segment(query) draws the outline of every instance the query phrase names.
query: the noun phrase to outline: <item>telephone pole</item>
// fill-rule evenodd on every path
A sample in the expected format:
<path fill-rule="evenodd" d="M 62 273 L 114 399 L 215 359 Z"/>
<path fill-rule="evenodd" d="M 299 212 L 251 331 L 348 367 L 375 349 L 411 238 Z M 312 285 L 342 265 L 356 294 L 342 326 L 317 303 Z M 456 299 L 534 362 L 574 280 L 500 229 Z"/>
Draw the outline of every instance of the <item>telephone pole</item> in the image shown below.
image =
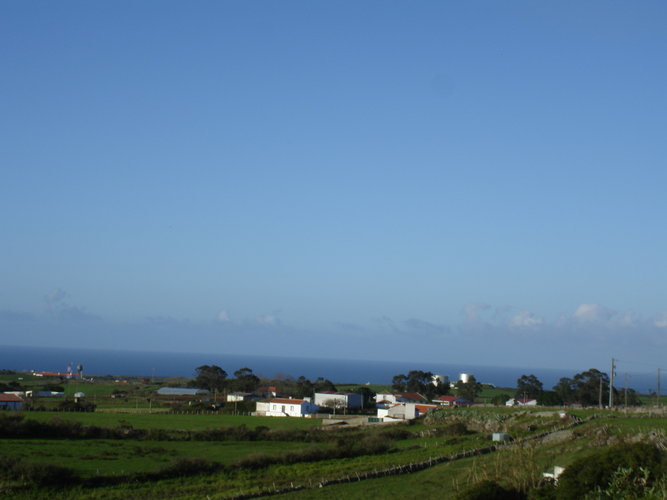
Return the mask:
<path fill-rule="evenodd" d="M 660 390 L 661 374 L 661 370 L 659 367 L 657 370 L 657 381 L 656 400 L 656 406 L 660 406 Z"/>
<path fill-rule="evenodd" d="M 611 372 L 610 376 L 609 397 L 609 408 L 612 410 L 614 401 L 613 400 L 613 388 L 615 372 L 615 360 L 613 357 L 611 360 Z"/>

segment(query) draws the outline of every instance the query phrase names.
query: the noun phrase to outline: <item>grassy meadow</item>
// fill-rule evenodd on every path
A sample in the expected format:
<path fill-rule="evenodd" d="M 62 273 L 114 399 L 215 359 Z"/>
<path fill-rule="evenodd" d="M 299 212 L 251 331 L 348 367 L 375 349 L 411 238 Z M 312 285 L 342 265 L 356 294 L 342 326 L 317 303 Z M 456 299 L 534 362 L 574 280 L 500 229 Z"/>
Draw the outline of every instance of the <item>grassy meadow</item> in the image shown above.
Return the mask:
<path fill-rule="evenodd" d="M 3 412 L 2 417 L 58 426 L 73 425 L 75 430 L 92 426 L 121 431 L 121 435 L 96 439 L 3 437 L 2 456 L 25 465 L 65 467 L 73 473 L 73 480 L 67 484 L 37 484 L 19 477 L 3 477 L 0 487 L 8 498 L 231 498 L 252 493 L 267 493 L 298 484 L 306 489 L 280 494 L 278 498 L 367 498 L 370 494 L 383 499 L 389 490 L 406 498 L 454 498 L 467 487 L 485 479 L 495 479 L 529 490 L 537 485 L 542 473 L 557 465 L 564 466 L 599 449 L 618 443 L 657 439 L 664 443 L 667 418 L 643 415 L 623 415 L 620 411 L 597 414 L 591 409 L 562 421 L 557 412 L 474 407 L 467 409 L 442 411 L 439 418 L 422 418 L 411 424 L 375 425 L 359 428 L 335 427 L 329 430 L 320 429 L 318 419 L 269 418 L 233 416 L 144 414 L 121 416 L 135 419 L 118 422 L 118 415 L 102 413 L 70 414 Z M 492 446 L 490 434 L 495 431 L 507 431 L 516 439 L 526 442 L 506 445 L 494 453 L 444 462 L 412 473 L 318 487 L 319 483 L 344 477 L 353 478 L 380 470 L 403 467 Z M 166 429 L 175 432 L 158 441 L 143 435 L 122 438 L 122 429 Z M 208 429 L 259 429 L 260 434 L 241 439 L 231 436 L 207 436 Z M 534 438 L 552 430 L 559 430 L 548 437 Z M 589 419 L 572 427 L 577 418 Z"/>
<path fill-rule="evenodd" d="M 513 408 L 484 404 L 466 408 L 442 409 L 413 421 L 390 424 L 368 423 L 362 426 L 348 425 L 344 420 L 256 417 L 176 408 L 153 395 L 160 382 L 143 379 L 79 381 L 37 380 L 23 376 L 22 385 L 37 390 L 45 384 L 63 384 L 67 395 L 84 392 L 88 401 L 95 401 L 95 412 L 56 412 L 60 398 L 35 398 L 30 402 L 41 411 L 0 411 L 0 494 L 4 498 L 29 499 L 123 499 L 202 498 L 219 499 L 244 498 L 378 498 L 461 499 L 486 498 L 468 493 L 469 488 L 491 483 L 515 492 L 514 498 L 566 498 L 544 489 L 542 474 L 556 466 L 569 467 L 620 445 L 625 449 L 641 443 L 667 450 L 667 415 L 659 405 L 636 410 L 567 409 L 565 418 L 559 408 Z M 638 496 L 626 498 L 667 498 L 664 473 L 650 477 L 658 496 Z M 486 403 L 499 394 L 511 394 L 513 390 L 485 386 L 479 400 Z M 513 440 L 505 444 L 493 443 L 491 437 L 494 432 L 507 432 Z M 0 375 L 0 382 L 16 381 L 18 376 Z M 388 391 L 388 386 L 376 386 L 371 390 Z"/>

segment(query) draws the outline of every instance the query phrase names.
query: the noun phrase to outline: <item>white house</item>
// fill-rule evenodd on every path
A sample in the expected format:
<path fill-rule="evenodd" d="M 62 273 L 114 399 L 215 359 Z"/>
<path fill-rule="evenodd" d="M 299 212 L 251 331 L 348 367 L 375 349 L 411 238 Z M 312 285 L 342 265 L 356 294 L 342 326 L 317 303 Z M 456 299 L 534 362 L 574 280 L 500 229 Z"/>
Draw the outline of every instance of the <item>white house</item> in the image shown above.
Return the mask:
<path fill-rule="evenodd" d="M 380 393 L 376 394 L 376 404 L 379 406 L 388 406 L 397 403 L 407 403 L 428 404 L 428 400 L 422 394 L 411 392 L 406 392 L 402 393 Z"/>
<path fill-rule="evenodd" d="M 408 420 L 412 420 L 427 413 L 427 412 L 437 408 L 437 405 L 429 404 L 403 403 L 399 402 L 385 408 L 381 407 L 377 409 L 377 418 L 378 418 L 385 422 Z"/>
<path fill-rule="evenodd" d="M 537 401 L 536 399 L 528 398 L 512 398 L 505 402 L 506 406 L 537 406 Z"/>
<path fill-rule="evenodd" d="M 285 417 L 284 416 L 304 417 L 311 416 L 316 413 L 319 407 L 311 402 L 309 399 L 296 399 L 274 398 L 269 401 L 269 408 L 264 415 L 269 416 Z"/>
<path fill-rule="evenodd" d="M 254 394 L 250 393 L 242 392 L 233 392 L 228 394 L 226 398 L 227 402 L 234 402 L 247 401 L 252 400 L 257 398 Z"/>
<path fill-rule="evenodd" d="M 326 406 L 336 408 L 342 408 L 353 409 L 362 407 L 362 398 L 361 394 L 348 392 L 334 392 L 326 391 L 328 392 L 315 393 L 314 398 L 314 403 L 319 406 Z"/>
<path fill-rule="evenodd" d="M 410 420 L 414 419 L 418 416 L 418 412 L 414 403 L 396 403 L 386 408 L 379 408 L 377 411 L 377 417 L 386 422 L 391 421 Z"/>

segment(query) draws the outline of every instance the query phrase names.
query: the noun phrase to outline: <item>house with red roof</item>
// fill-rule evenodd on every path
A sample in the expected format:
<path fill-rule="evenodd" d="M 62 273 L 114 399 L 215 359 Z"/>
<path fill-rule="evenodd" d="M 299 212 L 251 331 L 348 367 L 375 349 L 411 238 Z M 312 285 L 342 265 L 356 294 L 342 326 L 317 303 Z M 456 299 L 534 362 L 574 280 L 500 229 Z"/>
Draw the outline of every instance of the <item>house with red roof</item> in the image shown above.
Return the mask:
<path fill-rule="evenodd" d="M 399 403 L 429 404 L 429 400 L 419 393 L 409 392 L 402 393 L 378 393 L 376 396 L 376 404 L 380 407 L 387 407 L 392 404 Z"/>
<path fill-rule="evenodd" d="M 4 409 L 15 410 L 20 410 L 24 401 L 21 398 L 14 394 L 0 393 L 0 408 Z"/>
<path fill-rule="evenodd" d="M 274 398 L 269 401 L 267 406 L 266 402 L 262 407 L 265 408 L 264 413 L 266 416 L 287 417 L 285 416 L 300 417 L 309 417 L 315 414 L 319 408 L 319 406 L 312 403 L 309 398 L 300 399 L 284 398 Z M 259 402 L 257 411 L 260 412 Z"/>
<path fill-rule="evenodd" d="M 447 407 L 464 406 L 470 406 L 471 402 L 463 397 L 451 395 L 444 395 L 437 398 L 432 401 L 441 406 Z"/>

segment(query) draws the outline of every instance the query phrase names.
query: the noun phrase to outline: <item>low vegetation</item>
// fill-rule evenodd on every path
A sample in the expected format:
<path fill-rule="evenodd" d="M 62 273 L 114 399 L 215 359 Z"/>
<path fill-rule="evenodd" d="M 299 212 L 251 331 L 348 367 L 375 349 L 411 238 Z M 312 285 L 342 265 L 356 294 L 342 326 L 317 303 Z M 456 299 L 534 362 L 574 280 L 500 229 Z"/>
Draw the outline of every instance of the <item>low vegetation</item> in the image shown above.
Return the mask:
<path fill-rule="evenodd" d="M 97 499 L 208 498 L 381 498 L 385 497 L 475 499 L 505 498 L 559 500 L 566 498 L 598 499 L 621 498 L 663 499 L 667 497 L 666 416 L 659 407 L 646 407 L 643 412 L 601 410 L 594 406 L 563 412 L 540 408 L 511 408 L 504 404 L 440 409 L 414 421 L 389 425 L 367 423 L 356 427 L 339 420 L 339 425 L 323 426 L 322 419 L 254 417 L 189 407 L 188 412 L 175 412 L 151 398 L 160 381 L 134 379 L 120 382 L 110 379 L 87 384 L 85 392 L 95 395 L 94 401 L 69 398 L 34 400 L 44 411 L 0 412 L 0 495 L 4 498 Z M 475 386 L 477 401 L 490 403 L 495 396 L 516 395 L 515 390 Z M 566 468 L 557 485 L 542 475 L 553 471 L 555 465 Z M 94 411 L 63 411 L 65 405 L 95 403 Z M 63 381 L 66 395 L 82 390 L 83 381 Z M 36 384 L 35 380 L 19 381 L 16 374 L 2 374 L 1 383 Z M 522 392 L 540 388 L 533 378 L 525 376 Z M 508 433 L 510 441 L 492 442 L 492 433 Z M 252 374 L 246 369 L 235 376 L 250 381 Z M 307 390 L 306 381 L 297 379 L 295 385 Z M 348 386 L 352 389 L 372 389 L 361 386 Z M 422 383 L 427 377 L 411 377 Z M 386 386 L 371 390 L 391 390 Z"/>

